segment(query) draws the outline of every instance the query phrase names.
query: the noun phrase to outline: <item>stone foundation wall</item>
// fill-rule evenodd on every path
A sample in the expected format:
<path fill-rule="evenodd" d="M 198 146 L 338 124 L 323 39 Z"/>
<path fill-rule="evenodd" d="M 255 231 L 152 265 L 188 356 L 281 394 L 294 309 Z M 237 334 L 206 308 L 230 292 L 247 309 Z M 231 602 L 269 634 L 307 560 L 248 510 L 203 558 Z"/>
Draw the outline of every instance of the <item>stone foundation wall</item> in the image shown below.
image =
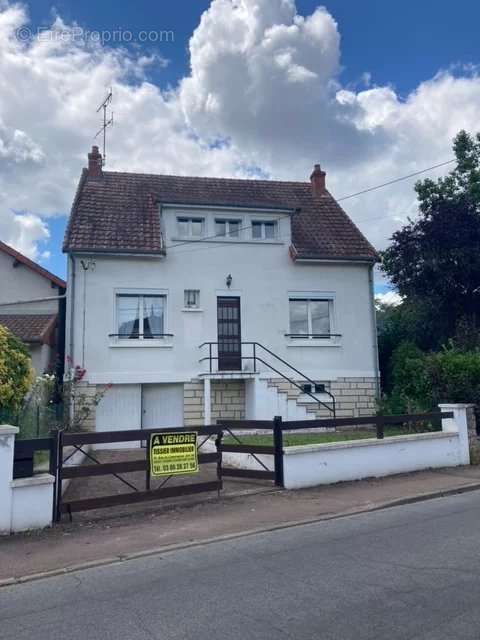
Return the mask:
<path fill-rule="evenodd" d="M 376 412 L 376 400 L 377 386 L 375 377 L 364 377 L 360 378 L 352 377 L 344 377 L 331 382 L 329 391 L 336 397 L 337 417 L 353 417 L 374 415 Z"/>
<path fill-rule="evenodd" d="M 218 419 L 245 419 L 245 385 L 243 380 L 211 380 L 211 419 L 213 424 Z M 202 380 L 193 380 L 184 384 L 184 422 L 185 426 L 203 425 L 204 421 L 204 384 Z"/>
<path fill-rule="evenodd" d="M 325 382 L 326 389 L 334 395 L 336 404 L 336 417 L 354 417 L 374 415 L 376 411 L 376 400 L 377 386 L 375 377 L 341 377 L 331 382 Z M 287 394 L 288 399 L 295 400 L 300 405 L 305 407 L 308 413 L 315 414 L 316 419 L 331 417 L 332 413 L 326 407 L 320 407 L 303 396 L 299 388 L 281 378 L 273 378 L 268 381 L 270 386 L 275 386 L 279 392 Z M 331 405 L 326 399 L 326 404 Z M 302 381 L 296 381 L 301 385 Z"/>
<path fill-rule="evenodd" d="M 184 426 L 196 426 L 204 424 L 204 386 L 202 380 L 193 380 L 184 384 Z"/>
<path fill-rule="evenodd" d="M 243 380 L 217 381 L 212 380 L 211 385 L 211 411 L 212 423 L 219 419 L 234 419 L 236 420 L 245 419 L 245 384 Z"/>

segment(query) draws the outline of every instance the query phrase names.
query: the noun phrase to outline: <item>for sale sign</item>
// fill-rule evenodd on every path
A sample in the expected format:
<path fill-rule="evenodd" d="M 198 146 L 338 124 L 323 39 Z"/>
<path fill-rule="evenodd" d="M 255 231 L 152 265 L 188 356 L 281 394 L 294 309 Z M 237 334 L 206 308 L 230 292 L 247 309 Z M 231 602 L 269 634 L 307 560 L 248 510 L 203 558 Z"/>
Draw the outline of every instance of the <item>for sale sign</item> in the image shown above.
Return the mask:
<path fill-rule="evenodd" d="M 187 474 L 192 474 L 198 472 L 197 432 L 187 432 L 183 433 L 175 432 L 164 432 L 152 434 L 150 440 L 150 471 L 152 476 L 165 476 Z"/>

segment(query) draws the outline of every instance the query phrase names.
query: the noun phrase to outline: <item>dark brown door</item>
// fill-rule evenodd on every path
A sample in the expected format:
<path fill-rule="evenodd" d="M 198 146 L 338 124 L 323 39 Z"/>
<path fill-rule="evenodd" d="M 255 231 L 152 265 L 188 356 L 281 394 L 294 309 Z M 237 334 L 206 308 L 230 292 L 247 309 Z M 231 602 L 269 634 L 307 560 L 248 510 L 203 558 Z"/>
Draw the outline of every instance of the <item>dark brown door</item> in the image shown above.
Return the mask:
<path fill-rule="evenodd" d="M 240 297 L 217 297 L 217 304 L 218 347 L 218 369 L 223 371 L 228 370 L 241 370 L 241 332 L 240 309 Z"/>

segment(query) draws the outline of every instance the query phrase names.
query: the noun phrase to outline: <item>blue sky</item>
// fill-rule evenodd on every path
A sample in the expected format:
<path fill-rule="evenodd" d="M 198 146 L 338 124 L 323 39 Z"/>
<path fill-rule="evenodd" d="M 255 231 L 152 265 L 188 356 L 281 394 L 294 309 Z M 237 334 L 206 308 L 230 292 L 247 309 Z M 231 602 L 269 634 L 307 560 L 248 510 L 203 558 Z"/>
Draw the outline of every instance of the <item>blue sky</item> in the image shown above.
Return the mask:
<path fill-rule="evenodd" d="M 453 132 L 480 119 L 468 103 L 477 90 L 476 67 L 479 63 L 478 26 L 480 19 L 480 3 L 458 0 L 455 4 L 442 0 L 433 3 L 408 0 L 402 3 L 367 0 L 360 2 L 333 0 L 325 4 L 326 10 L 337 24 L 340 45 L 336 63 L 333 21 L 324 24 L 325 52 L 317 39 L 318 53 L 312 48 L 312 42 L 298 41 L 293 46 L 294 53 L 308 70 L 308 55 L 316 75 L 321 76 L 323 67 L 315 62 L 316 57 L 331 55 L 333 62 L 325 62 L 325 87 L 333 78 L 345 95 L 348 106 L 355 105 L 352 121 L 361 132 L 358 142 L 337 137 L 339 151 L 328 151 L 336 145 L 323 132 L 318 153 L 332 170 L 332 185 L 336 195 L 344 195 L 450 157 L 449 146 Z M 141 30 L 173 31 L 174 42 L 126 45 L 132 59 L 154 54 L 169 62 L 165 65 L 157 63 L 145 66 L 142 78 L 116 78 L 121 88 L 133 84 L 137 103 L 141 83 L 148 82 L 159 88 L 159 96 L 169 88 L 178 88 L 179 82 L 190 75 L 189 38 L 198 27 L 203 12 L 209 9 L 210 1 L 155 2 L 144 0 L 129 3 L 110 0 L 84 2 L 36 0 L 26 4 L 31 29 L 50 26 L 56 14 L 68 25 L 75 23 L 88 30 L 109 31 L 119 28 L 137 33 Z M 231 107 L 220 114 L 213 125 L 195 106 L 191 91 L 202 92 L 195 76 L 194 88 L 179 99 L 188 123 L 198 136 L 210 141 L 214 125 L 216 138 L 225 136 L 232 155 L 225 159 L 213 153 L 210 165 L 202 167 L 201 174 L 214 173 L 219 166 L 225 175 L 253 166 L 272 177 L 288 177 L 288 166 L 278 157 L 293 144 L 288 139 L 268 156 L 269 141 L 262 138 L 265 123 L 257 128 L 235 121 L 235 110 Z M 60 250 L 65 224 L 65 215 L 74 194 L 72 176 L 80 173 L 82 163 L 76 150 L 65 179 L 67 195 L 42 195 L 37 206 L 8 199 L 9 211 L 37 216 L 39 223 L 21 221 L 23 236 L 12 228 L 10 241 L 21 249 L 26 245 L 25 235 L 29 229 L 30 254 L 55 273 L 65 275 L 65 260 Z M 413 181 L 409 181 L 400 191 L 388 188 L 358 202 L 348 201 L 347 210 L 370 240 L 382 248 L 391 234 L 414 209 Z M 26 132 L 30 147 L 38 143 L 40 160 L 32 159 L 35 166 L 45 165 L 54 150 L 33 131 L 27 115 L 3 113 L 0 106 L 0 124 Z M 190 164 L 179 156 L 177 167 L 175 159 L 145 160 L 147 170 L 184 173 L 194 172 Z M 212 64 L 204 54 L 209 41 L 203 37 L 197 52 L 196 63 L 213 76 L 222 72 L 222 55 Z M 308 130 L 299 132 L 297 137 L 304 137 L 300 167 L 292 179 L 299 179 L 318 158 L 308 145 Z M 142 118 L 154 118 L 154 107 L 141 111 L 130 110 L 122 123 L 126 131 L 141 125 Z M 283 92 L 283 85 L 269 87 L 268 74 L 260 87 L 272 104 L 265 107 L 277 110 L 279 103 L 275 91 Z M 301 16 L 310 16 L 320 4 L 309 0 L 296 0 L 296 11 Z M 129 154 L 118 146 L 112 153 L 116 167 L 127 169 Z M 218 36 L 229 26 L 226 20 L 223 28 L 218 13 L 210 15 L 215 25 L 205 32 Z M 452 96 L 452 105 L 463 105 L 457 124 L 445 126 L 458 116 L 449 104 L 440 112 L 439 107 L 445 100 L 444 96 Z M 66 78 L 65 99 L 82 101 L 78 83 L 69 86 Z M 65 114 L 61 113 L 55 122 L 46 122 L 53 136 L 60 135 L 59 122 L 64 124 Z M 412 138 L 421 140 L 421 148 L 416 149 L 405 139 L 416 126 L 421 131 Z M 445 137 L 434 151 L 428 153 L 430 135 L 432 148 L 445 128 Z M 266 19 L 281 24 L 281 9 Z M 378 211 L 384 212 L 389 221 L 373 222 Z M 439 71 L 448 71 L 448 80 L 435 80 Z M 119 127 L 111 136 L 123 135 L 121 119 Z M 106 89 L 99 80 L 98 99 Z M 387 123 L 382 114 L 396 111 Z M 170 125 L 177 136 L 179 127 L 177 122 Z M 365 120 L 359 125 L 359 108 Z M 262 10 L 266 15 L 270 7 L 264 5 Z M 72 139 L 78 134 L 72 125 Z M 280 0 L 271 0 L 272 4 L 280 5 Z M 283 138 L 280 129 L 276 139 Z"/>
<path fill-rule="evenodd" d="M 324 3 L 310 0 L 296 0 L 298 13 L 308 15 L 318 6 L 324 5 L 338 22 L 342 37 L 342 80 L 347 83 L 357 83 L 365 71 L 372 73 L 377 84 L 393 84 L 401 94 L 406 94 L 421 81 L 434 75 L 438 70 L 452 65 L 479 62 L 478 26 L 480 22 L 480 4 L 469 0 L 425 2 L 407 0 L 401 3 L 372 0 L 353 2 L 346 0 L 333 0 Z M 149 0 L 138 0 L 128 3 L 111 0 L 78 2 L 59 0 L 53 4 L 48 0 L 37 0 L 28 4 L 33 25 L 49 25 L 54 10 L 69 22 L 76 22 L 84 28 L 94 30 L 107 30 L 120 27 L 134 31 L 150 29 L 174 30 L 174 42 L 161 46 L 143 45 L 146 52 L 157 51 L 170 60 L 169 68 L 151 76 L 158 84 L 176 83 L 187 71 L 189 62 L 188 41 L 202 14 L 210 5 L 210 0 L 184 0 L 180 2 L 153 2 Z"/>

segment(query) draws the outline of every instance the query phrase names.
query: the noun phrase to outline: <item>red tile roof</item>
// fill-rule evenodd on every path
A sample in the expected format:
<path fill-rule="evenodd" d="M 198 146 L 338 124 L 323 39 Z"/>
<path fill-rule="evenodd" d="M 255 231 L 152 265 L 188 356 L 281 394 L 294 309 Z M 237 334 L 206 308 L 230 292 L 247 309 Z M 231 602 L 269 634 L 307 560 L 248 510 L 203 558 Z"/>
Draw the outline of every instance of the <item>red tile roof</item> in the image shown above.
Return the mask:
<path fill-rule="evenodd" d="M 79 183 L 65 237 L 64 251 L 163 253 L 158 205 L 165 204 L 206 205 L 288 209 L 292 209 L 292 243 L 291 254 L 294 259 L 339 259 L 376 261 L 378 257 L 374 249 L 327 190 L 323 196 L 313 196 L 311 183 L 173 176 L 112 172 L 103 172 L 103 178 L 90 179 L 84 169 Z"/>
<path fill-rule="evenodd" d="M 28 258 L 8 245 L 0 241 L 0 251 L 2 251 L 11 257 L 16 261 L 20 263 L 34 271 L 38 274 L 47 279 L 57 286 L 64 289 L 66 288 L 66 282 L 53 274 L 38 264 Z"/>
<path fill-rule="evenodd" d="M 38 343 L 43 344 L 50 343 L 52 337 L 52 333 L 56 326 L 57 322 L 57 314 L 12 314 L 10 315 L 4 314 L 0 316 L 0 324 L 6 327 L 12 333 L 23 341 L 29 343 Z"/>

